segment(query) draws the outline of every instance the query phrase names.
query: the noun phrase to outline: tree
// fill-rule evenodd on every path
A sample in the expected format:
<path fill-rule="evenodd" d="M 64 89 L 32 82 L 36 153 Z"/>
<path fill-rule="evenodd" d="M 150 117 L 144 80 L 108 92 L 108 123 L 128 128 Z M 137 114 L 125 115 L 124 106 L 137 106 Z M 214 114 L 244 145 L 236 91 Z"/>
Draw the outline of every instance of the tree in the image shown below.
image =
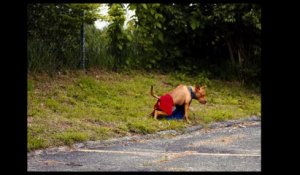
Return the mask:
<path fill-rule="evenodd" d="M 210 13 L 206 15 L 207 24 L 215 31 L 215 36 L 219 38 L 219 41 L 224 42 L 228 50 L 230 61 L 230 65 L 239 77 L 242 82 L 247 81 L 247 77 L 254 77 L 258 78 L 260 74 L 260 43 L 261 21 L 261 8 L 259 4 L 212 4 L 210 9 Z"/>
<path fill-rule="evenodd" d="M 129 8 L 135 9 L 137 29 L 141 36 L 141 44 L 144 50 L 143 55 L 149 55 L 152 59 L 145 59 L 158 68 L 166 70 L 182 70 L 188 72 L 194 72 L 199 69 L 206 70 L 221 76 L 221 73 L 227 72 L 226 69 L 233 69 L 233 72 L 227 71 L 230 73 L 224 75 L 230 78 L 230 75 L 239 76 L 240 81 L 244 81 L 246 76 L 258 78 L 260 70 L 259 68 L 260 52 L 260 37 L 261 23 L 260 18 L 261 9 L 259 4 L 224 4 L 202 3 L 180 4 L 173 3 L 171 4 L 131 4 Z"/>
<path fill-rule="evenodd" d="M 127 39 L 123 28 L 125 20 L 125 10 L 122 4 L 113 3 L 115 4 L 109 4 L 108 19 L 110 23 L 108 27 L 107 31 L 110 37 L 109 44 L 110 42 L 110 50 L 115 60 L 113 67 L 113 71 L 117 71 L 120 66 L 124 63 L 122 57 L 123 50 L 125 49 Z"/>
<path fill-rule="evenodd" d="M 79 60 L 78 56 L 79 52 L 79 38 L 80 26 L 82 23 L 91 24 L 99 17 L 97 11 L 100 5 L 98 4 L 38 4 L 29 4 L 27 8 L 27 12 L 28 16 L 27 20 L 28 32 L 28 42 L 36 42 L 46 46 L 51 53 L 44 53 L 53 55 L 53 60 L 48 60 L 48 62 L 57 62 L 56 67 L 60 68 L 64 66 L 70 65 Z M 83 11 L 85 11 L 85 17 L 82 16 Z"/>

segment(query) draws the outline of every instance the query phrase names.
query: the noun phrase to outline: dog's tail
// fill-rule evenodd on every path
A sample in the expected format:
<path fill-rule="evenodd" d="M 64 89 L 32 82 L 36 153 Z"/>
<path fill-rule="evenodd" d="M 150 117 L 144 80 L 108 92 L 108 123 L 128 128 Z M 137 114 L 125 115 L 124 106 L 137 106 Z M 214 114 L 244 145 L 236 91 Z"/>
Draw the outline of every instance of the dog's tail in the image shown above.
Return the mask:
<path fill-rule="evenodd" d="M 153 91 L 153 85 L 151 85 L 151 89 L 150 93 L 154 98 L 159 99 L 160 97 L 154 94 Z"/>

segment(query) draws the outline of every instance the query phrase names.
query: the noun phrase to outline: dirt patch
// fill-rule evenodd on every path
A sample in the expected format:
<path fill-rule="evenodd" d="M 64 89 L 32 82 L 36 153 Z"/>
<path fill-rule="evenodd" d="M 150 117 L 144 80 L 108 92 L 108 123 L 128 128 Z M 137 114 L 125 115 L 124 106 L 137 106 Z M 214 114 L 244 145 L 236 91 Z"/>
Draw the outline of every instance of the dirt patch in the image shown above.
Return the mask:
<path fill-rule="evenodd" d="M 27 126 L 31 126 L 31 125 L 33 121 L 33 117 L 27 116 Z"/>
<path fill-rule="evenodd" d="M 168 171 L 187 171 L 187 169 L 186 168 L 174 167 L 168 167 L 163 170 Z"/>
<path fill-rule="evenodd" d="M 52 160 L 47 160 L 42 162 L 44 163 L 44 164 L 49 166 L 57 164 L 64 164 L 64 162 Z"/>
<path fill-rule="evenodd" d="M 222 145 L 227 145 L 232 143 L 233 142 L 245 137 L 245 135 L 238 134 L 236 135 L 218 137 L 213 139 L 198 141 L 200 142 L 195 142 L 188 146 L 193 147 L 199 147 L 205 145 L 217 145 L 215 144 Z"/>
<path fill-rule="evenodd" d="M 147 166 L 152 166 L 154 164 L 166 162 L 176 159 L 190 155 L 194 153 L 193 151 L 184 151 L 186 152 L 174 153 L 161 153 L 164 154 L 164 155 L 160 157 L 160 159 L 149 162 L 144 163 L 146 167 Z"/>

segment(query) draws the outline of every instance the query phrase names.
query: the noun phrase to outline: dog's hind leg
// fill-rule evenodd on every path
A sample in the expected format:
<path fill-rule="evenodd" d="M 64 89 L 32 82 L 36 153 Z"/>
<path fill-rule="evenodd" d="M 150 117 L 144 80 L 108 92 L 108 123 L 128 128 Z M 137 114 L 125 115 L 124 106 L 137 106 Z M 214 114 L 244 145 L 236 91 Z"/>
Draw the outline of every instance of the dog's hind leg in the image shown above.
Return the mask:
<path fill-rule="evenodd" d="M 168 114 L 167 113 L 163 111 L 155 110 L 154 113 L 154 119 L 158 120 L 157 119 L 157 117 L 160 116 L 168 116 Z"/>

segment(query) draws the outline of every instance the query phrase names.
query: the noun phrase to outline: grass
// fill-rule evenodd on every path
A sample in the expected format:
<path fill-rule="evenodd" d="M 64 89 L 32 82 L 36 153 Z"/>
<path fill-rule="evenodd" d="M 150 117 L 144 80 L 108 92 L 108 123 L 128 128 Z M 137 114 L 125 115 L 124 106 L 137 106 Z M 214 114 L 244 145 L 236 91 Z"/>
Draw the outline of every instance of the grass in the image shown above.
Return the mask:
<path fill-rule="evenodd" d="M 221 121 L 231 119 L 236 119 L 251 115 L 260 115 L 261 107 L 260 98 L 260 94 L 255 91 L 247 89 L 234 82 L 228 82 L 216 80 L 210 80 L 202 78 L 208 85 L 207 90 L 208 105 L 200 105 L 197 101 L 193 101 L 191 105 L 190 119 L 193 124 L 188 124 L 180 120 L 176 120 L 168 121 L 164 120 L 156 121 L 146 115 L 150 113 L 156 100 L 150 96 L 150 85 L 154 85 L 154 91 L 160 95 L 170 90 L 180 83 L 191 85 L 195 82 L 192 77 L 176 74 L 166 74 L 138 72 L 117 73 L 95 70 L 91 70 L 86 74 L 80 71 L 69 71 L 63 72 L 59 75 L 50 76 L 40 73 L 28 74 L 28 151 L 55 146 L 66 145 L 70 145 L 76 142 L 81 142 L 89 140 L 102 140 L 114 137 L 124 136 L 130 134 L 147 134 L 170 129 L 181 130 L 190 125 L 205 124 L 215 121 Z M 202 79 L 198 75 L 197 80 Z"/>

